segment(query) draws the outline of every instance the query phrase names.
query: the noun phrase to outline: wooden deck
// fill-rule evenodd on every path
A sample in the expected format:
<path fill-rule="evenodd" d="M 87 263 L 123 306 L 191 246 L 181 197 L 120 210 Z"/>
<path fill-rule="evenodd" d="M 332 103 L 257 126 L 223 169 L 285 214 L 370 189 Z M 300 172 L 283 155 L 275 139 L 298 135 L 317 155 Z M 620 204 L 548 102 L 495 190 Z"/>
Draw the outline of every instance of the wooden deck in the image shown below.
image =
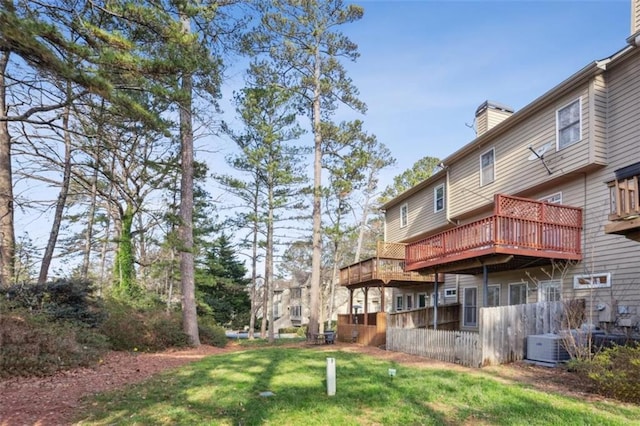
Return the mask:
<path fill-rule="evenodd" d="M 349 265 L 340 269 L 339 280 L 339 284 L 345 286 L 354 287 L 371 285 L 377 282 L 386 285 L 393 282 L 433 282 L 435 278 L 433 274 L 428 274 L 410 271 L 405 271 L 405 244 L 379 242 L 376 257 L 363 260 L 363 261 Z"/>
<path fill-rule="evenodd" d="M 605 225 L 604 232 L 608 234 L 614 234 L 623 235 L 630 239 L 640 242 L 640 193 L 638 189 L 640 180 L 637 175 L 616 180 L 609 184 L 611 210 L 608 218 L 610 222 Z M 640 164 L 630 166 L 637 170 L 640 169 Z"/>
<path fill-rule="evenodd" d="M 506 264 L 517 261 L 519 265 L 535 265 L 535 259 L 581 260 L 582 209 L 573 207 L 548 203 L 522 198 L 497 194 L 495 198 L 494 215 L 440 233 L 410 244 L 406 245 L 406 271 L 445 271 L 449 265 L 449 271 L 463 273 L 477 273 L 477 267 L 465 261 L 481 262 L 483 257 L 494 258 L 493 262 Z"/>

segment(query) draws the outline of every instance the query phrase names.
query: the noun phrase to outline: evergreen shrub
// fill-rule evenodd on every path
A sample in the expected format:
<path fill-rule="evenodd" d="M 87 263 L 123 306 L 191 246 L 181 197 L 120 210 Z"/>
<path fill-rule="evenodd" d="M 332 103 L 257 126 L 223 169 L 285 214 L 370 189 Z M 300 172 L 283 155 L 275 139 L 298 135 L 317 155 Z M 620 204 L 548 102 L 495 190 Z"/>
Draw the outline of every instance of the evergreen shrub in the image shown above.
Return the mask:
<path fill-rule="evenodd" d="M 93 285 L 89 281 L 69 279 L 62 279 L 42 284 L 15 284 L 7 288 L 0 289 L 0 295 L 3 295 L 10 309 L 18 309 L 23 308 L 34 314 L 41 314 L 57 321 L 71 321 L 91 327 L 96 327 L 104 320 L 105 316 L 100 301 L 94 296 Z"/>
<path fill-rule="evenodd" d="M 200 339 L 201 343 L 217 347 L 225 347 L 228 342 L 225 329 L 221 326 L 216 324 L 214 320 L 206 317 L 199 317 L 198 322 Z"/>
<path fill-rule="evenodd" d="M 604 349 L 593 357 L 592 361 L 585 361 L 579 364 L 578 372 L 588 377 L 595 386 L 598 393 L 623 401 L 640 404 L 640 344 L 636 343 L 630 345 L 616 345 Z"/>
<path fill-rule="evenodd" d="M 69 322 L 53 321 L 41 314 L 35 315 L 25 310 L 13 309 L 10 313 L 0 315 L 0 377 L 19 376 L 43 376 L 52 374 L 60 370 L 95 364 L 103 353 L 108 349 L 108 344 L 105 338 L 92 329 Z"/>
<path fill-rule="evenodd" d="M 163 307 L 151 307 L 143 308 L 130 305 L 122 301 L 110 299 L 107 304 L 108 317 L 100 327 L 101 332 L 108 337 L 113 349 L 123 351 L 158 351 L 173 347 L 182 347 L 188 344 L 187 335 L 182 331 L 180 314 L 176 312 L 167 313 Z"/>

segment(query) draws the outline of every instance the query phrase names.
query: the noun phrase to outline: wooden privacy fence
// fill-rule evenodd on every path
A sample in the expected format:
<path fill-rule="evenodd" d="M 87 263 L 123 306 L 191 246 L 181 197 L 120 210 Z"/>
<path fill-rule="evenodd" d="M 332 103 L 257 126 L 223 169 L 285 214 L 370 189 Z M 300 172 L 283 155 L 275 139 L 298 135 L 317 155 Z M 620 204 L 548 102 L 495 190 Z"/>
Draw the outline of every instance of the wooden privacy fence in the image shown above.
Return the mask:
<path fill-rule="evenodd" d="M 480 308 L 479 331 L 483 356 L 483 365 L 494 365 L 517 361 L 524 359 L 526 351 L 526 336 L 557 332 L 561 329 L 564 310 L 564 302 L 542 302 L 527 304 L 486 308 Z"/>
<path fill-rule="evenodd" d="M 472 367 L 481 367 L 481 356 L 479 334 L 471 332 L 439 330 L 388 328 L 386 348 L 388 350 L 422 356 L 442 361 L 456 363 Z"/>
<path fill-rule="evenodd" d="M 388 314 L 388 327 L 395 328 L 433 328 L 434 316 L 434 307 L 428 307 Z M 438 322 L 437 327 L 440 330 L 454 330 L 458 329 L 460 318 L 460 304 L 454 304 L 439 305 L 437 315 Z"/>
<path fill-rule="evenodd" d="M 480 309 L 479 332 L 472 332 L 437 330 L 431 330 L 420 328 L 408 328 L 388 327 L 386 337 L 386 349 L 460 364 L 471 367 L 478 367 L 512 362 L 524 359 L 526 351 L 526 336 L 557 332 L 561 329 L 564 310 L 564 302 L 539 302 L 530 304 L 485 308 Z"/>
<path fill-rule="evenodd" d="M 367 325 L 364 324 L 364 314 L 351 315 L 347 314 L 342 314 L 338 315 L 337 336 L 338 341 L 355 343 L 372 346 L 381 346 L 385 344 L 387 321 L 386 313 L 381 312 L 367 314 Z"/>

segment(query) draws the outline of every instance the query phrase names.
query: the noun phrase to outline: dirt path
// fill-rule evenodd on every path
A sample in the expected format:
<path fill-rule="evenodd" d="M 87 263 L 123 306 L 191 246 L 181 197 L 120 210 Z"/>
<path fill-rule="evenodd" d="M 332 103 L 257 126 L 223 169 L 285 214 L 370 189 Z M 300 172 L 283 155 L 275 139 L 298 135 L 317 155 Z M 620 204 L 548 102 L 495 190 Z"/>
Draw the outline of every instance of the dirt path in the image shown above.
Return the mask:
<path fill-rule="evenodd" d="M 81 399 L 96 393 L 122 388 L 129 384 L 141 382 L 157 373 L 201 359 L 206 356 L 215 355 L 246 349 L 233 344 L 223 349 L 203 345 L 197 349 L 176 350 L 153 354 L 112 352 L 108 353 L 100 364 L 94 368 L 83 368 L 59 373 L 53 376 L 42 378 L 19 378 L 0 381 L 0 426 L 29 425 L 67 425 L 81 403 Z M 552 391 L 594 400 L 601 398 L 587 392 L 584 384 L 576 376 L 561 369 L 553 369 L 522 364 L 476 369 L 470 369 L 456 365 L 429 360 L 421 357 L 386 351 L 374 348 L 339 343 L 335 345 L 321 346 L 311 346 L 320 350 L 332 350 L 355 351 L 419 368 L 444 368 L 486 375 L 511 383 L 524 382 L 544 391 Z"/>

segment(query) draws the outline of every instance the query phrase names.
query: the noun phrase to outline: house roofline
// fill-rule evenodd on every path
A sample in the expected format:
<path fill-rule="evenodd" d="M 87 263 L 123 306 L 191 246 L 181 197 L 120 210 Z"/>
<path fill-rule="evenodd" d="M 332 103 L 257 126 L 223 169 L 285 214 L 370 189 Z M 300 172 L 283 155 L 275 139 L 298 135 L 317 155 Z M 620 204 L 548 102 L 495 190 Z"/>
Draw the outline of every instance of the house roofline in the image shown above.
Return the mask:
<path fill-rule="evenodd" d="M 412 195 L 418 192 L 424 188 L 428 186 L 435 181 L 441 179 L 445 174 L 445 169 L 442 169 L 410 188 L 404 191 L 395 197 L 383 204 L 380 208 L 380 210 L 384 211 L 393 206 L 405 200 Z"/>
<path fill-rule="evenodd" d="M 453 163 L 470 152 L 480 147 L 490 140 L 507 131 L 516 126 L 540 110 L 544 108 L 565 94 L 572 91 L 593 77 L 604 72 L 610 65 L 616 63 L 632 51 L 636 49 L 636 45 L 628 45 L 615 53 L 611 56 L 600 60 L 593 61 L 571 76 L 560 83 L 500 123 L 495 126 L 443 160 L 444 165 Z"/>
<path fill-rule="evenodd" d="M 379 209 L 386 210 L 403 201 L 410 196 L 426 187 L 444 174 L 446 167 L 472 152 L 482 147 L 488 142 L 516 126 L 540 110 L 546 107 L 557 99 L 588 81 L 593 77 L 602 73 L 611 66 L 623 60 L 639 47 L 635 42 L 640 42 L 640 32 L 637 36 L 628 38 L 629 44 L 609 57 L 591 62 L 583 68 L 537 98 L 515 113 L 447 157 L 441 162 L 444 168 L 413 187 L 406 190 L 397 196 L 383 204 Z"/>

